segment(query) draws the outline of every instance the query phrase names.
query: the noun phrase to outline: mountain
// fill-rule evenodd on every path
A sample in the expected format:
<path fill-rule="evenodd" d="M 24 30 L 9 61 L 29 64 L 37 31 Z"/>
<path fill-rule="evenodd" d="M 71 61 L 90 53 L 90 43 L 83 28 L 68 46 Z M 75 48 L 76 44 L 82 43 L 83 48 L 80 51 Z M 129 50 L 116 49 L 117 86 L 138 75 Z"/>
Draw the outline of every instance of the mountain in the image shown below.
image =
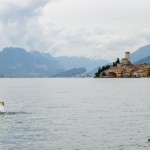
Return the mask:
<path fill-rule="evenodd" d="M 150 56 L 146 57 L 134 63 L 137 64 L 146 64 L 144 63 L 150 64 Z"/>
<path fill-rule="evenodd" d="M 141 60 L 149 56 L 150 56 L 150 45 L 145 45 L 147 46 L 144 46 L 140 48 L 135 52 L 131 54 L 131 61 L 133 64 L 136 63 Z"/>
<path fill-rule="evenodd" d="M 97 60 L 88 58 L 80 57 L 68 57 L 64 56 L 62 57 L 55 57 L 55 58 L 62 66 L 64 68 L 67 70 L 69 70 L 73 68 L 81 68 L 85 67 L 88 72 L 92 70 L 97 67 L 105 65 L 109 62 L 105 60 Z"/>
<path fill-rule="evenodd" d="M 97 67 L 92 70 L 88 72 L 88 75 L 92 77 L 94 77 L 96 72 L 97 72 L 99 67 Z"/>
<path fill-rule="evenodd" d="M 0 77 L 4 76 L 7 77 L 52 77 L 55 75 L 65 76 L 63 75 L 70 76 L 74 76 L 82 74 L 84 76 L 88 76 L 85 71 L 82 70 L 86 69 L 88 73 L 89 72 L 98 66 L 102 66 L 108 62 L 104 60 L 98 60 L 90 59 L 82 57 L 65 57 L 67 56 L 61 57 L 53 57 L 48 53 L 41 53 L 37 51 L 33 51 L 27 52 L 25 49 L 16 47 L 8 47 L 3 49 L 0 53 Z M 81 73 L 77 73 L 80 72 L 81 70 Z"/>
<path fill-rule="evenodd" d="M 53 76 L 54 77 L 88 77 L 90 76 L 86 73 L 86 69 L 84 68 L 73 68 L 73 69 L 62 72 Z"/>
<path fill-rule="evenodd" d="M 64 70 L 59 64 L 51 55 L 47 54 L 43 54 L 36 51 L 34 52 L 28 52 L 21 48 L 17 48 L 9 47 L 10 48 L 6 48 L 1 52 L 0 53 L 0 74 L 5 76 L 11 77 L 9 76 L 16 77 L 49 77 L 60 72 Z"/>

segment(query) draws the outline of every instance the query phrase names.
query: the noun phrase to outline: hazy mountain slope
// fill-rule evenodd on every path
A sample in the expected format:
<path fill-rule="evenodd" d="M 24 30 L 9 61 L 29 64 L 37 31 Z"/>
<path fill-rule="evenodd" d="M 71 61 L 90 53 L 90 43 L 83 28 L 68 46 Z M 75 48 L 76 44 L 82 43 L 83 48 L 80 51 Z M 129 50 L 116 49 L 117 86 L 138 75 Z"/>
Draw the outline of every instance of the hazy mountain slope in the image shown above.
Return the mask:
<path fill-rule="evenodd" d="M 135 52 L 131 54 L 131 62 L 134 63 L 139 61 L 140 60 L 144 59 L 146 57 L 150 56 L 150 45 L 145 45 L 147 46 L 144 46 L 140 48 Z"/>
<path fill-rule="evenodd" d="M 146 57 L 134 63 L 137 64 L 144 64 L 145 63 L 150 64 L 150 56 Z"/>
<path fill-rule="evenodd" d="M 0 75 L 4 75 L 6 77 L 11 77 L 9 76 L 16 77 L 50 77 L 65 71 L 66 70 L 70 70 L 73 68 L 81 68 L 78 70 L 82 70 L 80 69 L 85 67 L 88 72 L 92 70 L 98 66 L 101 66 L 109 62 L 102 60 L 98 60 L 90 59 L 82 57 L 52 57 L 50 54 L 46 53 L 41 53 L 37 51 L 33 51 L 29 52 L 21 48 L 17 48 L 11 47 L 8 48 L 4 48 L 0 53 Z M 78 71 L 74 69 L 73 71 L 72 69 L 72 73 Z"/>
<path fill-rule="evenodd" d="M 38 52 L 28 52 L 21 48 L 17 48 L 9 47 L 10 48 L 6 48 L 1 52 L 0 53 L 0 74 L 3 74 L 4 76 L 21 77 L 40 77 L 51 76 L 59 72 L 63 71 L 63 69 L 56 60 L 55 60 L 49 55 L 48 57 L 48 54 L 42 54 Z"/>
<path fill-rule="evenodd" d="M 86 69 L 84 68 L 74 68 L 70 70 L 67 70 L 58 74 L 54 75 L 54 77 L 77 77 L 84 76 L 88 76 L 86 73 Z"/>
<path fill-rule="evenodd" d="M 96 72 L 98 71 L 98 69 L 100 66 L 96 68 L 95 68 L 92 70 L 88 72 L 88 75 L 92 77 L 94 77 Z"/>
<path fill-rule="evenodd" d="M 87 71 L 91 71 L 92 70 L 98 66 L 102 66 L 108 63 L 108 61 L 104 60 L 97 60 L 81 57 L 69 57 L 63 56 L 65 57 L 58 57 L 54 58 L 62 65 L 62 67 L 68 70 L 74 68 L 80 68 L 85 67 Z"/>

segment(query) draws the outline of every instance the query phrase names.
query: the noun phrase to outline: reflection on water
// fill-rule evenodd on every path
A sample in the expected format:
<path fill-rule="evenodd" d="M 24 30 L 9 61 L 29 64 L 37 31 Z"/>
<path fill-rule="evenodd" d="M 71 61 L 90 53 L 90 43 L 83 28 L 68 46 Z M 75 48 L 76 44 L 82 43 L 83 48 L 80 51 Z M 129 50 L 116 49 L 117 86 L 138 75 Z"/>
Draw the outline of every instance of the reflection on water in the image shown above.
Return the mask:
<path fill-rule="evenodd" d="M 150 88 L 149 79 L 0 79 L 0 98 L 5 99 L 5 113 L 0 113 L 0 150 L 150 150 L 150 143 L 148 142 L 150 127 L 150 99 L 149 101 L 150 94 L 149 90 Z"/>
<path fill-rule="evenodd" d="M 31 114 L 26 112 L 25 112 L 21 111 L 23 112 L 0 112 L 0 115 L 13 115 L 26 114 Z"/>

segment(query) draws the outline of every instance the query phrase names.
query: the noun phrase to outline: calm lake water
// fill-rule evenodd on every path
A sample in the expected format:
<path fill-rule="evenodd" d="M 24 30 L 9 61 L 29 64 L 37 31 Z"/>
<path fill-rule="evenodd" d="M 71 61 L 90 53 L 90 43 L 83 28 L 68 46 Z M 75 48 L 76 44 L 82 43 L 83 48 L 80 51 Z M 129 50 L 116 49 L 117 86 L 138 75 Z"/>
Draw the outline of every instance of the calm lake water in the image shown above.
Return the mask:
<path fill-rule="evenodd" d="M 0 150 L 150 150 L 150 145 L 147 141 L 150 136 L 150 79 L 143 79 L 139 78 L 137 79 L 0 79 L 0 98 L 5 100 L 5 107 L 6 113 L 0 113 Z"/>

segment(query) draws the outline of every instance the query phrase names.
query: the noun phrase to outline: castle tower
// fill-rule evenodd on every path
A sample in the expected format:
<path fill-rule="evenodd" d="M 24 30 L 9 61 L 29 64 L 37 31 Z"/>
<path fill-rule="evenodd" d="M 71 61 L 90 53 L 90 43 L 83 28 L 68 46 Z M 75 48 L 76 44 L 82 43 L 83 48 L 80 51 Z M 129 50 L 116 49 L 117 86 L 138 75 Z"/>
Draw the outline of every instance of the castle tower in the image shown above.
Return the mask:
<path fill-rule="evenodd" d="M 125 52 L 125 57 L 128 61 L 129 63 L 130 61 L 130 52 Z"/>

